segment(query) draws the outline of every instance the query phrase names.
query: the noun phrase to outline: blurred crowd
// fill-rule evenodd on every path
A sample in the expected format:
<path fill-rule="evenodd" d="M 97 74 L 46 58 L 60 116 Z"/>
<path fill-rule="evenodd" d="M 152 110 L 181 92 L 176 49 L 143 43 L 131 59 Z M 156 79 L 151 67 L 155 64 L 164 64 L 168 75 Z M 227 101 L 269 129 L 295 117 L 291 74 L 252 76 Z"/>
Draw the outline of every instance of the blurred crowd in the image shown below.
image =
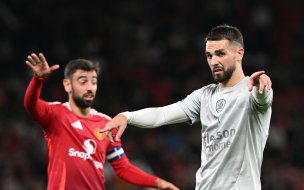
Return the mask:
<path fill-rule="evenodd" d="M 71 59 L 80 58 L 88 58 L 100 63 L 102 69 L 97 96 L 94 108 L 112 117 L 121 111 L 134 110 L 146 107 L 167 105 L 182 99 L 194 90 L 213 81 L 204 53 L 204 37 L 212 26 L 225 23 L 239 27 L 244 36 L 245 52 L 244 68 L 247 75 L 258 70 L 265 70 L 272 80 L 274 92 L 273 113 L 268 141 L 265 149 L 262 170 L 262 190 L 304 190 L 304 98 L 303 74 L 304 42 L 304 2 L 295 0 L 267 0 L 263 1 L 219 0 L 145 0 L 88 1 L 46 0 L 1 0 L 0 5 L 0 128 L 0 190 L 41 190 L 46 188 L 46 149 L 41 129 L 30 119 L 23 106 L 23 95 L 32 75 L 25 64 L 26 56 L 32 52 L 43 52 L 50 65 L 61 64 L 61 69 L 49 77 L 43 89 L 42 98 L 48 101 L 57 101 L 65 102 L 67 98 L 62 86 L 63 72 L 64 65 Z M 123 136 L 122 142 L 125 150 L 132 163 L 174 183 L 183 190 L 193 190 L 195 186 L 195 173 L 200 164 L 201 136 L 199 123 L 193 125 L 181 124 L 152 129 L 142 129 L 129 126 Z M 105 168 L 108 190 L 138 190 L 142 189 L 123 182 L 116 177 L 110 167 Z"/>

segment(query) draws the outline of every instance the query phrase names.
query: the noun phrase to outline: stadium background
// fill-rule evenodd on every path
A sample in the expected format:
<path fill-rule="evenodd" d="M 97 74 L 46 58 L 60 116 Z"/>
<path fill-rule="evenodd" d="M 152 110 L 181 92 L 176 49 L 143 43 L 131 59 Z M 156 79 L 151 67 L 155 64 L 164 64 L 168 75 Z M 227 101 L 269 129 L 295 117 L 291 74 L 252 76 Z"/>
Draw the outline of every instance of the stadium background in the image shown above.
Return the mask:
<path fill-rule="evenodd" d="M 60 63 L 61 69 L 49 77 L 43 90 L 42 97 L 49 101 L 57 100 L 66 102 L 66 96 L 61 84 L 63 73 L 62 69 L 68 60 L 81 57 L 100 62 L 102 69 L 95 109 L 112 116 L 124 110 L 135 110 L 149 106 L 161 106 L 180 100 L 195 89 L 213 81 L 204 54 L 204 36 L 212 26 L 224 23 L 238 26 L 244 34 L 245 44 L 245 52 L 244 68 L 247 76 L 254 71 L 263 69 L 272 77 L 274 93 L 273 113 L 270 130 L 270 134 L 265 151 L 262 172 L 263 190 L 304 190 L 304 145 L 303 141 L 304 131 L 304 97 L 303 53 L 304 47 L 304 1 L 288 0 L 245 1 L 237 0 L 228 1 L 222 0 L 155 0 L 151 1 L 129 0 L 104 1 L 30 0 L 1 0 L 0 5 L 0 181 L 0 190 L 37 190 L 44 189 L 46 184 L 46 162 L 45 145 L 40 128 L 30 120 L 23 107 L 23 96 L 31 74 L 25 63 L 26 56 L 32 52 L 43 52 L 51 65 Z M 123 143 L 127 154 L 133 163 L 147 171 L 152 172 L 174 183 L 184 190 L 195 189 L 195 173 L 200 164 L 200 155 L 201 141 L 199 124 L 191 126 L 180 124 L 154 129 L 142 129 L 129 126 L 123 137 Z M 108 190 L 137 190 L 142 189 L 127 184 L 116 178 L 107 166 L 106 173 Z"/>

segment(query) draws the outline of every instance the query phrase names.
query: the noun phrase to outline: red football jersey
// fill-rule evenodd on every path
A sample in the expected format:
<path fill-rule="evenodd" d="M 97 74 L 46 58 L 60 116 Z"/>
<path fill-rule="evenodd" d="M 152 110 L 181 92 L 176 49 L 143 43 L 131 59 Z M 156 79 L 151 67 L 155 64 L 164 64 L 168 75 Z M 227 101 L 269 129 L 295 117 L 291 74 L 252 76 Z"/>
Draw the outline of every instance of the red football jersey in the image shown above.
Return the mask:
<path fill-rule="evenodd" d="M 116 142 L 112 146 L 104 133 L 99 132 L 110 119 L 107 115 L 100 113 L 93 109 L 90 110 L 90 116 L 87 118 L 80 117 L 74 114 L 69 107 L 68 103 L 60 103 L 58 102 L 48 103 L 39 98 L 42 86 L 43 79 L 38 79 L 34 77 L 31 82 L 27 90 L 25 97 L 25 106 L 33 119 L 37 121 L 43 129 L 45 139 L 47 144 L 48 170 L 48 190 L 82 190 L 86 189 L 99 190 L 105 190 L 105 180 L 103 168 L 106 159 L 110 161 L 112 166 L 117 174 L 125 180 L 135 184 L 154 187 L 156 177 L 145 173 L 129 163 L 125 155 L 120 142 Z"/>

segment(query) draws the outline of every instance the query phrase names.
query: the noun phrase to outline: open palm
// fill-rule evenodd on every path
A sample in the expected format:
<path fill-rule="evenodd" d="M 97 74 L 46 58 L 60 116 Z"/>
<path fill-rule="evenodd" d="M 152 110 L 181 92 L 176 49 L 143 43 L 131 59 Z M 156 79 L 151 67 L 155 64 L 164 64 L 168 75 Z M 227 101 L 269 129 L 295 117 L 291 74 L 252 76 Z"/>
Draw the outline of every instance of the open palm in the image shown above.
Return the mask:
<path fill-rule="evenodd" d="M 45 77 L 52 73 L 54 71 L 58 69 L 59 67 L 59 65 L 54 65 L 50 67 L 49 66 L 43 54 L 41 53 L 38 54 L 40 55 L 36 55 L 35 53 L 30 54 L 32 55 L 27 56 L 26 64 L 31 68 L 33 72 L 36 77 Z"/>

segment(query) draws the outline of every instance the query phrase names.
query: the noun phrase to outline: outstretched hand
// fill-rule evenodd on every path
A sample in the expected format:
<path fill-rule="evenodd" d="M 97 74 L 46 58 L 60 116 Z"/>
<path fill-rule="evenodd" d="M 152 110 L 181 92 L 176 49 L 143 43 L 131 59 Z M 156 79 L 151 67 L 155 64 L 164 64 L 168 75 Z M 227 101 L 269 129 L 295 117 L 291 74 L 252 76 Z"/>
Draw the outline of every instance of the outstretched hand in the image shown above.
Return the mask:
<path fill-rule="evenodd" d="M 179 190 L 179 188 L 178 188 L 171 183 L 166 181 L 167 180 L 164 180 L 160 178 L 159 177 L 156 181 L 156 183 L 157 189 L 164 190 Z"/>
<path fill-rule="evenodd" d="M 36 55 L 35 53 L 30 54 L 32 55 L 27 56 L 26 64 L 31 68 L 34 74 L 34 76 L 39 77 L 45 77 L 52 73 L 54 71 L 58 69 L 59 67 L 59 65 L 54 65 L 50 67 L 49 66 L 43 54 L 41 53 L 38 54 L 40 55 Z"/>
<path fill-rule="evenodd" d="M 259 88 L 258 90 L 260 94 L 262 94 L 266 88 L 267 92 L 268 91 L 271 89 L 272 83 L 270 79 L 270 77 L 265 74 L 265 71 L 260 71 L 253 73 L 250 77 L 247 84 L 250 92 L 251 90 L 252 92 L 253 86 L 258 86 Z"/>
<path fill-rule="evenodd" d="M 118 130 L 115 138 L 116 141 L 120 141 L 122 134 L 127 126 L 127 117 L 122 114 L 118 114 L 118 115 L 114 117 L 111 121 L 108 122 L 105 126 L 100 132 L 105 132 L 107 136 L 111 143 L 112 144 L 114 144 L 114 140 L 113 139 L 111 130 L 113 129 L 117 129 Z"/>

